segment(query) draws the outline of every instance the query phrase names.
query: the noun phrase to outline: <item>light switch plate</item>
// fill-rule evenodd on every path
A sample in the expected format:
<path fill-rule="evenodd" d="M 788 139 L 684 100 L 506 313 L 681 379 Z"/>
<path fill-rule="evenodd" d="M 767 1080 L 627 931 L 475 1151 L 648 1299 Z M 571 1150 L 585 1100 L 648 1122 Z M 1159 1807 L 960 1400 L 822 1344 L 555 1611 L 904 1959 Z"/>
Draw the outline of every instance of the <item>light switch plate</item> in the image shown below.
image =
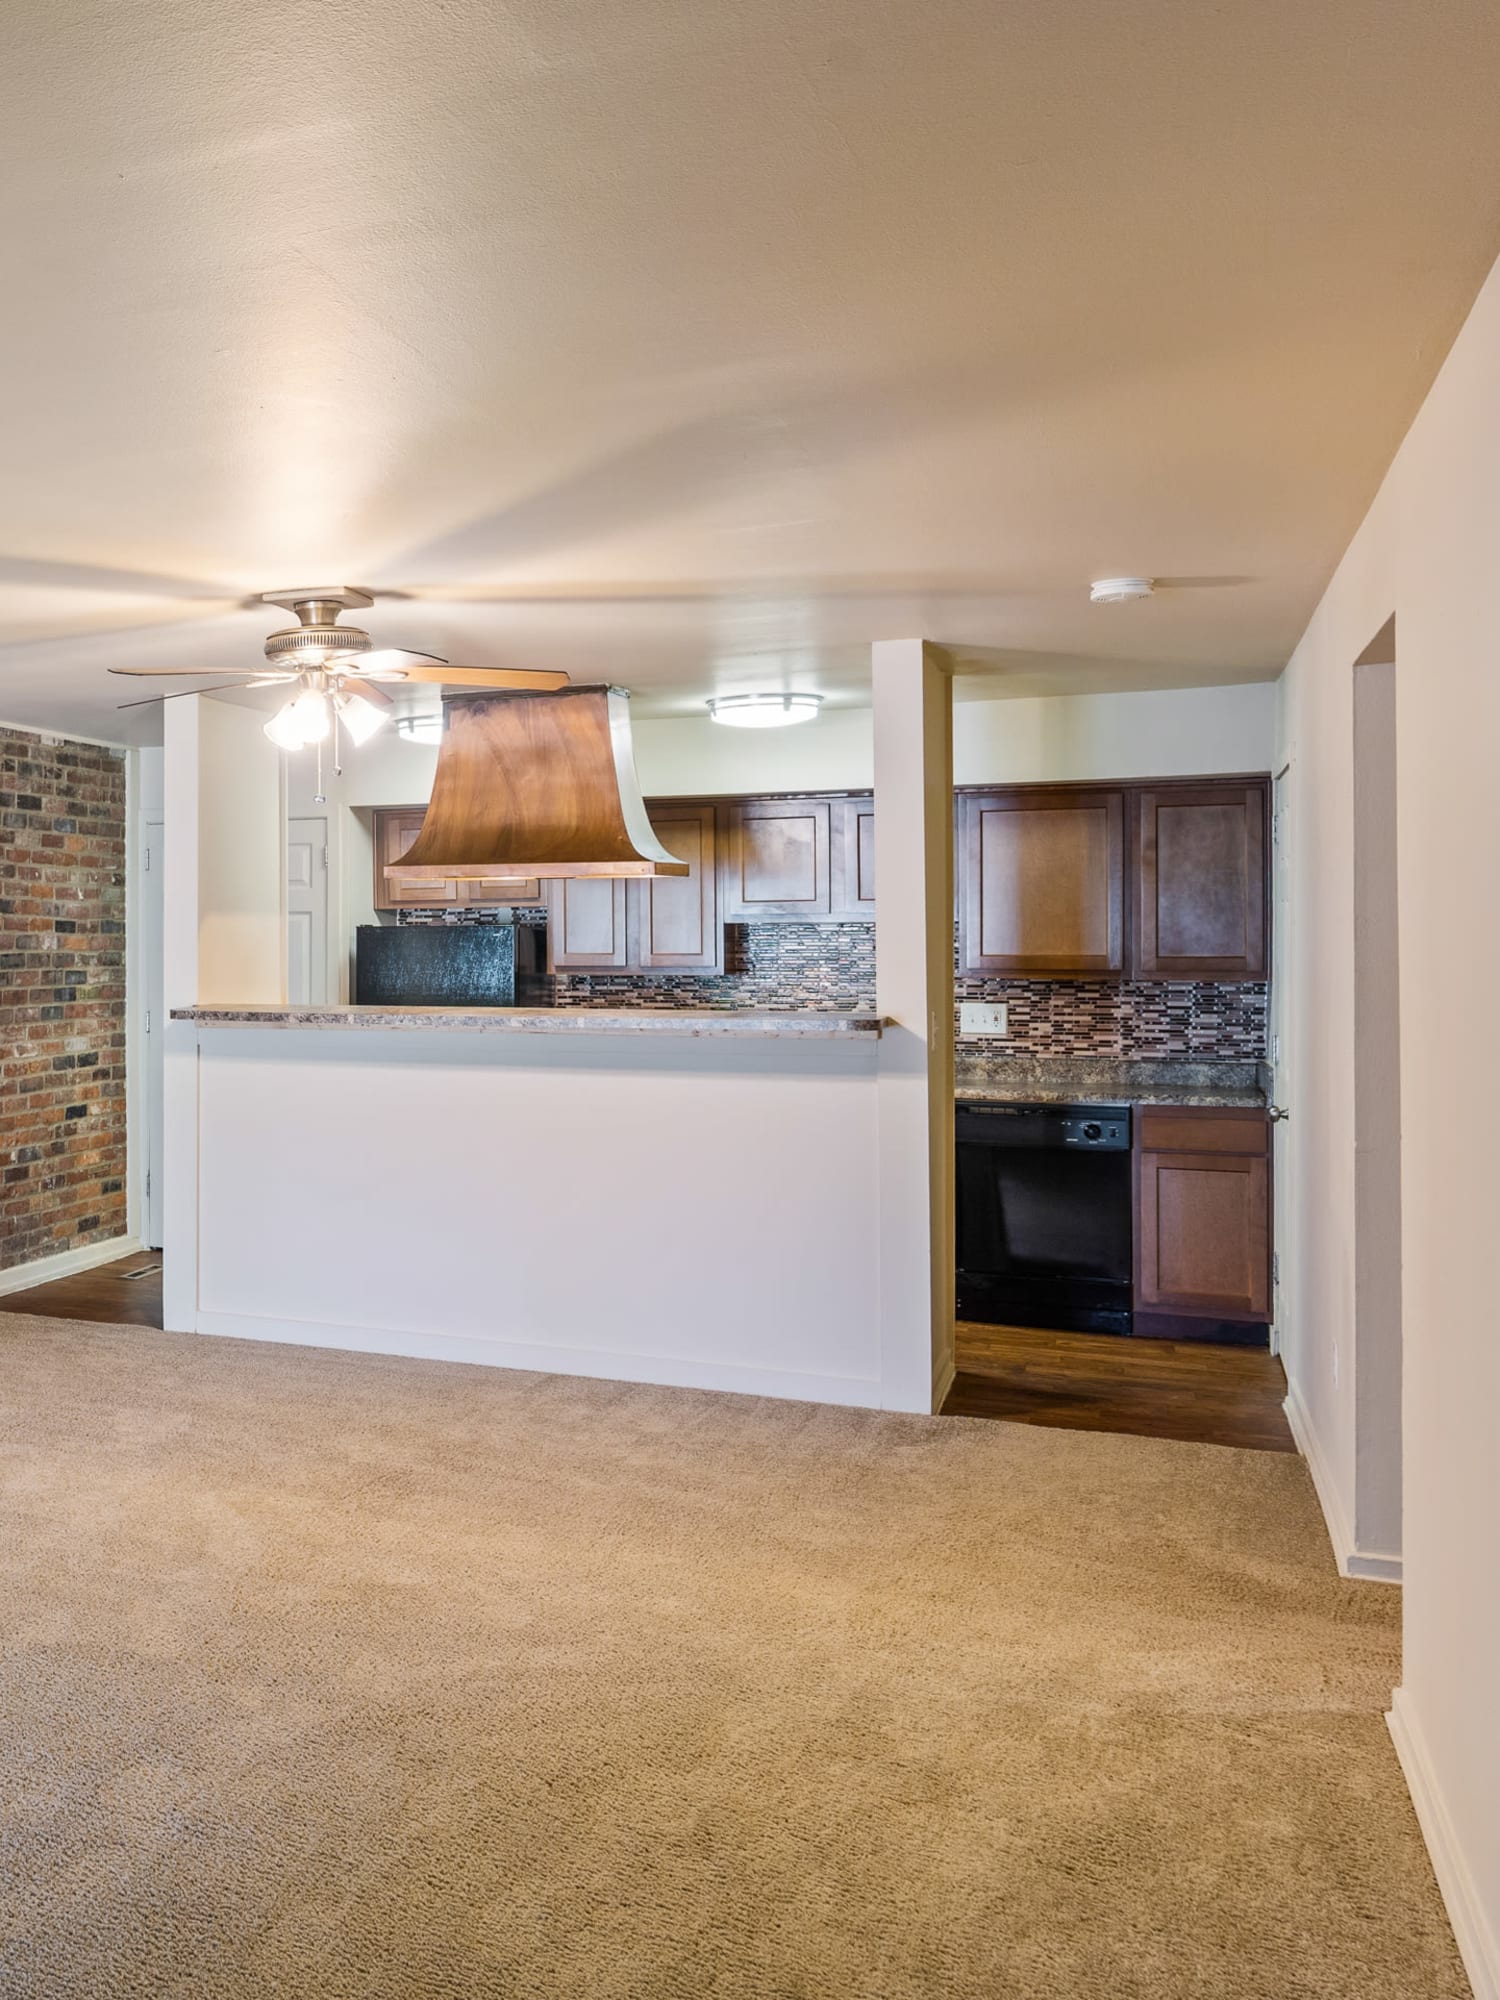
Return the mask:
<path fill-rule="evenodd" d="M 1008 1034 L 1008 1003 L 995 1003 L 961 1002 L 959 1012 L 959 1031 L 961 1036 L 992 1036 L 1003 1037 Z"/>

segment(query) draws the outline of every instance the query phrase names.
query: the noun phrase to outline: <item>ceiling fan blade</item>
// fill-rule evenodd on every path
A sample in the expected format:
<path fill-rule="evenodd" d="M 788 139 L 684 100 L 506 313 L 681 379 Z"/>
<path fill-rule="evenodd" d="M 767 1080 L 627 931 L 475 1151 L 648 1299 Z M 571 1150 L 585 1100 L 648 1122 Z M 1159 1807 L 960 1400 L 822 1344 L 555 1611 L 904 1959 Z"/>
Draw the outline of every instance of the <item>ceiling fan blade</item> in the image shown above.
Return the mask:
<path fill-rule="evenodd" d="M 131 677 L 151 677 L 158 676 L 193 677 L 201 679 L 207 676 L 229 675 L 244 679 L 245 671 L 243 667 L 235 669 L 207 667 L 197 668 L 141 668 L 111 667 L 106 670 L 112 674 Z"/>
<path fill-rule="evenodd" d="M 443 656 L 399 647 L 376 648 L 357 656 L 358 671 L 362 674 L 380 674 L 401 669 L 409 662 L 445 664 Z"/>
<path fill-rule="evenodd" d="M 183 698 L 189 695 L 215 693 L 234 687 L 248 687 L 267 684 L 258 681 L 242 679 L 238 681 L 222 682 L 211 688 L 179 690 L 116 705 L 120 709 L 151 705 L 164 700 Z"/>
<path fill-rule="evenodd" d="M 391 696 L 379 682 L 367 681 L 361 676 L 345 674 L 337 676 L 339 689 L 356 694 L 379 706 L 386 707 L 394 706 Z"/>
<path fill-rule="evenodd" d="M 565 672 L 548 670 L 498 669 L 443 665 L 439 666 L 408 668 L 401 677 L 406 682 L 434 683 L 461 689 L 493 688 L 534 691 L 554 691 L 568 685 L 571 677 Z"/>

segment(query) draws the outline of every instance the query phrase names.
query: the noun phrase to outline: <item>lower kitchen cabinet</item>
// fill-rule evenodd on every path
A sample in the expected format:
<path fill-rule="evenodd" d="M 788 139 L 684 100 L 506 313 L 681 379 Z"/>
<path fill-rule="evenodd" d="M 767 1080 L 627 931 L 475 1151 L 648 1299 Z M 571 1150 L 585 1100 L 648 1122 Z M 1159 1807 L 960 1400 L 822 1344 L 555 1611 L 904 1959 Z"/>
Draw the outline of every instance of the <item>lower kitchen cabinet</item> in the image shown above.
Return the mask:
<path fill-rule="evenodd" d="M 1248 1328 L 1265 1324 L 1271 1317 L 1270 1123 L 1263 1110 L 1244 1108 L 1141 1106 L 1136 1115 L 1135 1331 L 1201 1336 L 1217 1323 Z"/>

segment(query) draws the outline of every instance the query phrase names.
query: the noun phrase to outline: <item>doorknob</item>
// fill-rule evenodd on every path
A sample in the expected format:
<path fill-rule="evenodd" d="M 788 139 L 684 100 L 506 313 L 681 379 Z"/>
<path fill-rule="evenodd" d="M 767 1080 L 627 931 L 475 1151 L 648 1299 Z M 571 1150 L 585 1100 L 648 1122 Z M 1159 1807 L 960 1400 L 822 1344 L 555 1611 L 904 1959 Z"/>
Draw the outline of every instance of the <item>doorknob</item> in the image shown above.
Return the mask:
<path fill-rule="evenodd" d="M 1289 1109 L 1272 1104 L 1268 1109 L 1267 1115 L 1270 1122 L 1280 1122 L 1288 1120 L 1290 1116 Z"/>

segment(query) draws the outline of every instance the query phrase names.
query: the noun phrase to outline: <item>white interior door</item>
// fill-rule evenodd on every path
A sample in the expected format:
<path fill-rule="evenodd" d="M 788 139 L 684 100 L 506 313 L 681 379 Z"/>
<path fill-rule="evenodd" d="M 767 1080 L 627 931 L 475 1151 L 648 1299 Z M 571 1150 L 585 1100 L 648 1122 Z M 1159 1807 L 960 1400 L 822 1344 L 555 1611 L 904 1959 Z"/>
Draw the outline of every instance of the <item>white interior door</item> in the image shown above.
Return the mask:
<path fill-rule="evenodd" d="M 163 915 L 164 850 L 164 822 L 150 818 L 142 823 L 140 967 L 142 983 L 145 1066 L 145 1113 L 141 1153 L 141 1231 L 143 1242 L 154 1249 L 162 1247 L 162 1171 L 164 1119 L 163 1016 L 164 964 Z"/>
<path fill-rule="evenodd" d="M 287 913 L 288 935 L 287 972 L 288 1001 L 290 1005 L 321 1006 L 328 1002 L 328 884 L 326 816 L 290 818 L 287 842 Z"/>

